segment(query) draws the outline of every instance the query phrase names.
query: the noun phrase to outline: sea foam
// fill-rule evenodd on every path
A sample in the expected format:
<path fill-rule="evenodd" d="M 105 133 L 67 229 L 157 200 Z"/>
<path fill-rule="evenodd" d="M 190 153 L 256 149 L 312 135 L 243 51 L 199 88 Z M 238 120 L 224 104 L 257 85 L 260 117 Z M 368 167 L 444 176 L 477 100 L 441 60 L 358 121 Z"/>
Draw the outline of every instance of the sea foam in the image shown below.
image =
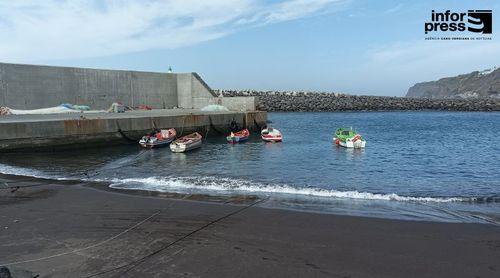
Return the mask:
<path fill-rule="evenodd" d="M 123 189 L 145 190 L 163 192 L 183 192 L 197 190 L 202 191 L 222 193 L 229 193 L 280 194 L 349 199 L 378 200 L 410 202 L 455 202 L 472 201 L 472 198 L 454 197 L 423 197 L 403 196 L 393 193 L 388 194 L 353 191 L 343 191 L 323 189 L 314 187 L 294 187 L 290 185 L 282 184 L 264 184 L 246 180 L 216 177 L 149 177 L 147 178 L 139 178 L 113 179 L 110 187 L 114 188 Z"/>
<path fill-rule="evenodd" d="M 150 177 L 146 178 L 104 179 L 80 178 L 83 181 L 110 182 L 110 187 L 118 189 L 125 189 L 142 190 L 162 192 L 177 192 L 181 193 L 192 192 L 201 192 L 211 194 L 230 194 L 234 193 L 249 194 L 279 194 L 301 196 L 369 200 L 379 200 L 409 202 L 436 202 L 440 203 L 457 202 L 468 202 L 475 201 L 476 198 L 456 197 L 427 197 L 403 196 L 393 193 L 376 193 L 355 191 L 342 191 L 330 189 L 323 189 L 315 187 L 296 187 L 286 184 L 265 184 L 241 179 L 218 177 Z M 57 180 L 74 180 L 75 178 L 64 177 L 47 174 L 41 171 L 28 168 L 0 164 L 0 173 L 5 174 Z"/>

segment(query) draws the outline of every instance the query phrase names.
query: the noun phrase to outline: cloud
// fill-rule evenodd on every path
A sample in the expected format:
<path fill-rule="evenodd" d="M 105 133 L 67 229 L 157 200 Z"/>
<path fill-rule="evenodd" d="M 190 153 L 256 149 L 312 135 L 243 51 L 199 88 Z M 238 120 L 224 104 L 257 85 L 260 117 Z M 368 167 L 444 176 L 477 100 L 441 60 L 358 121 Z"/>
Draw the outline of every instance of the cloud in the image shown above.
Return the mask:
<path fill-rule="evenodd" d="M 293 1 L 287 1 L 275 4 L 268 9 L 265 9 L 259 12 L 254 16 L 252 20 L 261 22 L 263 24 L 267 24 L 296 19 L 301 18 L 305 16 L 317 13 L 333 2 L 329 0 L 318 0 L 314 1 L 306 0 L 295 0 Z"/>
<path fill-rule="evenodd" d="M 490 68 L 500 65 L 500 43 L 495 41 L 428 41 L 418 40 L 391 43 L 367 50 L 363 56 L 364 63 L 358 67 L 350 69 L 350 74 L 363 81 L 359 86 L 359 90 L 369 94 L 373 93 L 383 95 L 405 95 L 408 88 L 418 82 L 437 80 L 438 79 Z M 355 82 L 346 76 L 347 81 Z"/>
<path fill-rule="evenodd" d="M 267 3 L 257 0 L 212 0 L 208 1 L 188 0 L 110 0 L 106 1 L 74 0 L 22 0 L 14 1 L 0 0 L 0 60 L 23 62 L 37 60 L 80 58 L 105 56 L 156 49 L 173 49 L 223 37 L 243 29 L 297 19 L 322 13 L 340 0 L 295 0 Z"/>
<path fill-rule="evenodd" d="M 403 8 L 403 4 L 399 3 L 399 4 L 384 11 L 385 14 L 390 14 L 395 13 L 399 11 Z"/>
<path fill-rule="evenodd" d="M 465 73 L 469 71 L 484 69 L 484 67 L 491 67 L 500 63 L 500 43 L 495 41 L 422 41 L 398 42 L 368 51 L 368 67 L 372 67 L 381 68 L 385 71 L 392 71 L 412 73 L 413 76 L 424 75 L 436 75 L 433 73 L 439 73 L 443 74 L 459 72 Z"/>

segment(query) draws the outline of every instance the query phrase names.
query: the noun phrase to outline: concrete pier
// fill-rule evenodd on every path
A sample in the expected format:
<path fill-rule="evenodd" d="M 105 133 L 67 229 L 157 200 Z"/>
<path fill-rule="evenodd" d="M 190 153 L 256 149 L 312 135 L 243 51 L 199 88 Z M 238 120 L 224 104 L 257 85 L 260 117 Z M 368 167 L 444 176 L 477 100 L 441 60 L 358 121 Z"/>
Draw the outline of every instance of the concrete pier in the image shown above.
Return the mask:
<path fill-rule="evenodd" d="M 194 109 L 159 109 L 147 111 L 132 111 L 124 113 L 89 113 L 81 114 L 77 113 L 65 114 L 37 115 L 15 115 L 0 117 L 0 152 L 43 150 L 48 151 L 56 149 L 79 148 L 128 143 L 138 140 L 145 134 L 155 128 L 176 128 L 179 135 L 197 131 L 204 136 L 224 136 L 229 130 L 229 125 L 233 120 L 241 127 L 246 127 L 257 132 L 261 126 L 265 125 L 267 118 L 267 113 L 262 111 L 244 112 L 233 111 L 225 112 L 205 112 Z"/>
<path fill-rule="evenodd" d="M 163 73 L 59 67 L 0 63 L 0 105 L 13 109 L 26 110 L 53 107 L 65 103 L 87 105 L 94 109 L 106 109 L 113 103 L 117 102 L 130 107 L 142 105 L 151 106 L 153 110 L 135 110 L 122 113 L 75 113 L 40 115 L 16 115 L 0 116 L 0 151 L 35 150 L 51 150 L 57 148 L 75 148 L 97 146 L 121 143 L 137 140 L 147 132 L 154 128 L 176 128 L 179 133 L 184 134 L 194 131 L 211 136 L 228 132 L 229 123 L 234 120 L 239 126 L 255 130 L 266 123 L 267 113 L 256 111 L 257 97 L 218 97 L 197 73 Z M 214 104 L 222 105 L 231 110 L 224 112 L 203 112 L 201 108 Z"/>

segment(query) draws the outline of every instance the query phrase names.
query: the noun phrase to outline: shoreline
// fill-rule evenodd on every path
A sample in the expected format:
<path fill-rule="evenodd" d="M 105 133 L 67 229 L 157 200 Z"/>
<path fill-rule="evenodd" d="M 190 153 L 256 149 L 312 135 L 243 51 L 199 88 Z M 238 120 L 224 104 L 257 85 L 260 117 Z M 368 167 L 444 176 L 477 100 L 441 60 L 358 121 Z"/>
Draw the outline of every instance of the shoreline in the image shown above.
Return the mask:
<path fill-rule="evenodd" d="M 497 277 L 500 270 L 500 227 L 486 224 L 454 223 L 397 220 L 302 212 L 258 207 L 254 205 L 257 200 L 209 201 L 192 198 L 177 199 L 111 190 L 103 190 L 94 184 L 85 182 L 32 179 L 0 175 L 1 184 L 6 181 L 24 187 L 13 192 L 4 189 L 0 190 L 0 217 L 2 225 L 0 235 L 0 265 L 17 261 L 31 261 L 7 266 L 14 273 L 19 275 L 38 274 L 42 277 L 65 277 L 73 275 L 84 277 L 101 272 L 106 272 L 94 277 L 134 277 L 142 275 L 149 277 L 179 276 L 228 277 L 288 277 L 292 276 L 341 277 Z M 53 258 L 37 260 L 48 256 Z"/>
<path fill-rule="evenodd" d="M 164 190 L 156 190 L 145 187 L 141 188 L 135 187 L 121 187 L 113 181 L 85 179 L 83 175 L 81 178 L 40 176 L 19 174 L 8 174 L 0 172 L 0 191 L 2 187 L 2 180 L 14 180 L 14 184 L 24 181 L 57 184 L 84 184 L 88 187 L 107 192 L 165 199 L 215 203 L 248 204 L 263 199 L 267 199 L 258 206 L 267 209 L 273 209 L 305 213 L 361 217 L 407 221 L 416 221 L 446 223 L 466 223 L 489 224 L 500 227 L 500 215 L 493 211 L 474 213 L 455 212 L 445 205 L 455 205 L 470 204 L 482 205 L 498 203 L 498 198 L 476 197 L 435 197 L 436 200 L 427 201 L 425 197 L 413 197 L 393 195 L 400 199 L 385 199 L 392 194 L 381 194 L 353 191 L 335 191 L 341 195 L 347 195 L 354 192 L 361 195 L 366 194 L 373 194 L 374 198 L 360 197 L 330 197 L 326 195 L 309 195 L 312 193 L 293 193 L 257 191 L 204 191 L 197 188 L 189 189 L 178 189 L 172 188 Z M 349 208 L 355 204 L 356 208 Z M 423 200 L 411 200 L 414 198 Z"/>

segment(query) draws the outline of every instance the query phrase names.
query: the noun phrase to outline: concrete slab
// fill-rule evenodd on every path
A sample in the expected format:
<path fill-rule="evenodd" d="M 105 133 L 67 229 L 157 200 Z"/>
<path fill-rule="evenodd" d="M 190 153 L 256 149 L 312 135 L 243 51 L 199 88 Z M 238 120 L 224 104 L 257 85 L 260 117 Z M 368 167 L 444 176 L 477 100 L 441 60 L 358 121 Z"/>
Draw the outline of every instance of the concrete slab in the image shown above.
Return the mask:
<path fill-rule="evenodd" d="M 237 113 L 239 112 L 210 112 L 202 111 L 199 109 L 156 109 L 152 110 L 140 110 L 128 111 L 124 113 L 110 113 L 106 112 L 86 113 L 70 113 L 56 114 L 34 115 L 16 115 L 0 116 L 0 123 L 27 122 L 51 121 L 66 120 L 75 120 L 84 118 L 89 120 L 94 119 L 118 119 L 141 118 L 169 116 L 199 115 L 219 115 Z"/>

